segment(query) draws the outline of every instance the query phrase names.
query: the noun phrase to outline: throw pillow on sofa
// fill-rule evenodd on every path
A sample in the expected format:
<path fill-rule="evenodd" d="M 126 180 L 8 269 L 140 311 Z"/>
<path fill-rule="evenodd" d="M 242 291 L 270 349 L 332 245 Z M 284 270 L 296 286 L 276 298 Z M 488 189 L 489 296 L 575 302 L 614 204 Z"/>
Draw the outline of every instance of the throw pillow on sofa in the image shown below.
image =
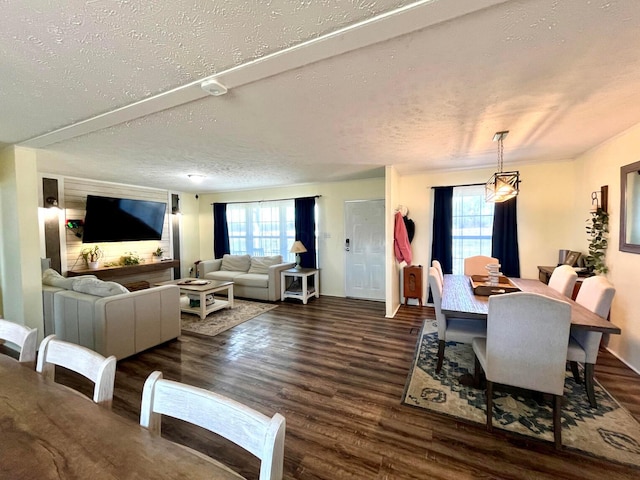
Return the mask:
<path fill-rule="evenodd" d="M 251 262 L 251 257 L 248 255 L 235 255 L 225 254 L 223 257 L 220 270 L 225 271 L 235 271 L 248 272 Z"/>
<path fill-rule="evenodd" d="M 71 290 L 73 286 L 74 282 L 78 281 L 78 280 L 87 278 L 90 279 L 96 279 L 95 275 L 91 275 L 72 277 L 67 278 L 61 275 L 60 273 L 53 269 L 46 269 L 42 275 L 42 283 L 46 285 L 62 288 L 67 290 Z"/>
<path fill-rule="evenodd" d="M 268 274 L 269 267 L 275 265 L 282 263 L 282 255 L 277 255 L 275 256 L 255 257 L 251 257 L 251 265 L 247 273 L 254 274 Z"/>
<path fill-rule="evenodd" d="M 111 296 L 130 292 L 127 288 L 115 282 L 107 281 L 103 281 L 96 278 L 84 278 L 73 282 L 73 290 L 77 292 L 103 297 Z"/>

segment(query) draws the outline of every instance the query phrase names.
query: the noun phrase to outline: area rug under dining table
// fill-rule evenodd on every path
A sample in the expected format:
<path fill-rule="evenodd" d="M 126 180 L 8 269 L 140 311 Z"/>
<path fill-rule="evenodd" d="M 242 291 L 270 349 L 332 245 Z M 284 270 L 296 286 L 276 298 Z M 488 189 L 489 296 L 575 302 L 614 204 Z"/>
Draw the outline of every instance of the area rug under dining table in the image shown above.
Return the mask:
<path fill-rule="evenodd" d="M 403 397 L 403 403 L 453 417 L 460 420 L 485 425 L 486 402 L 484 390 L 461 385 L 457 379 L 464 374 L 473 373 L 474 357 L 471 345 L 452 342 L 446 344 L 444 364 L 439 375 L 435 373 L 438 345 L 436 320 L 429 319 L 424 322 L 411 371 L 408 377 Z M 640 424 L 596 381 L 595 390 L 598 408 L 590 408 L 583 385 L 575 382 L 571 373 L 567 371 L 562 412 L 562 442 L 564 448 L 575 449 L 588 454 L 631 465 L 640 466 Z M 494 427 L 518 434 L 553 442 L 552 404 L 525 391 L 505 388 L 494 391 Z"/>
<path fill-rule="evenodd" d="M 181 315 L 181 327 L 183 332 L 195 333 L 208 336 L 214 336 L 251 319 L 261 314 L 276 308 L 276 304 L 258 302 L 236 299 L 234 301 L 234 309 L 226 308 L 210 313 L 202 321 L 198 315 L 183 312 Z"/>

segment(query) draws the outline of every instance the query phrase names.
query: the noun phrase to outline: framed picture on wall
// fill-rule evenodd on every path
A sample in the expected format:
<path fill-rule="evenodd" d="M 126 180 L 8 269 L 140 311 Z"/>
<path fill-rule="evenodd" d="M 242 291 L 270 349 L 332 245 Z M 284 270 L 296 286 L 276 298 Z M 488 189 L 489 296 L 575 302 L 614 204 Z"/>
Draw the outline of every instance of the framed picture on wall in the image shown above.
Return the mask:
<path fill-rule="evenodd" d="M 566 265 L 572 266 L 572 267 L 576 265 L 582 253 L 574 251 L 570 251 L 567 255 L 565 260 L 564 263 Z"/>

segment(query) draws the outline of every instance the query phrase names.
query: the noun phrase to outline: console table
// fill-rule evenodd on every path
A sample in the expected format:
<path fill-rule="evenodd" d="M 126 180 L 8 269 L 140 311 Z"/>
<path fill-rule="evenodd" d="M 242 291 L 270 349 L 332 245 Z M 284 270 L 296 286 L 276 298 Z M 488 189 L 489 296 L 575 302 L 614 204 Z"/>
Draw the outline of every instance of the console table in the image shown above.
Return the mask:
<path fill-rule="evenodd" d="M 91 269 L 85 268 L 66 271 L 67 277 L 71 277 L 83 275 L 93 275 L 102 280 L 110 280 L 121 279 L 127 276 L 161 271 L 175 268 L 180 266 L 180 260 L 167 260 L 155 262 L 143 263 L 136 265 L 103 267 L 96 269 Z"/>

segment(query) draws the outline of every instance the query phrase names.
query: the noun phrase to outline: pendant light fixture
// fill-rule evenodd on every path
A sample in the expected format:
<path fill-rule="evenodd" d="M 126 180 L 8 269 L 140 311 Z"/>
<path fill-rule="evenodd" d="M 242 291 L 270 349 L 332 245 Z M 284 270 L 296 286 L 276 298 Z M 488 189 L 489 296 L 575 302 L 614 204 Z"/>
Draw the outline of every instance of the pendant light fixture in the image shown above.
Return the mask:
<path fill-rule="evenodd" d="M 518 195 L 519 189 L 519 171 L 503 172 L 503 141 L 510 131 L 501 131 L 494 134 L 493 141 L 498 141 L 498 171 L 486 182 L 485 186 L 486 202 L 500 203 L 510 199 Z"/>

